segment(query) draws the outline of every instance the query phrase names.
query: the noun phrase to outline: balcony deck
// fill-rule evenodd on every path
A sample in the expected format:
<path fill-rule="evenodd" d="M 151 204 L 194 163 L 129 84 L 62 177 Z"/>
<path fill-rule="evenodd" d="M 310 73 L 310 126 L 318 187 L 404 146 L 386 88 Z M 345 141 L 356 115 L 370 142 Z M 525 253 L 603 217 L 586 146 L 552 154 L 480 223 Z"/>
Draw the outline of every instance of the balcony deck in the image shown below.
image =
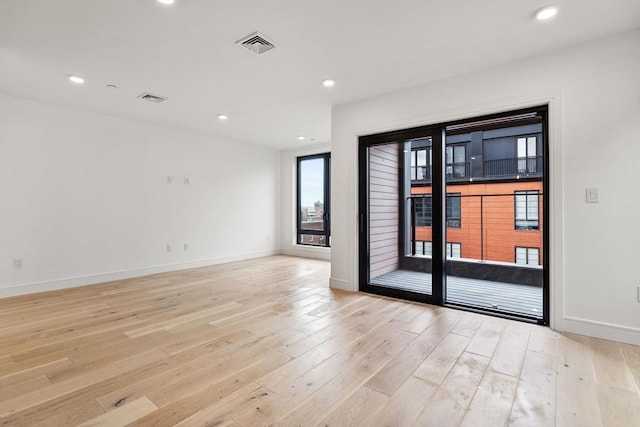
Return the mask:
<path fill-rule="evenodd" d="M 481 308 L 504 311 L 505 313 L 529 316 L 541 319 L 543 315 L 543 301 L 542 288 L 532 286 L 448 276 L 447 281 L 447 302 L 475 306 Z M 431 294 L 432 290 L 431 274 L 427 273 L 405 270 L 396 270 L 370 279 L 371 284 L 375 285 L 427 294 Z"/>

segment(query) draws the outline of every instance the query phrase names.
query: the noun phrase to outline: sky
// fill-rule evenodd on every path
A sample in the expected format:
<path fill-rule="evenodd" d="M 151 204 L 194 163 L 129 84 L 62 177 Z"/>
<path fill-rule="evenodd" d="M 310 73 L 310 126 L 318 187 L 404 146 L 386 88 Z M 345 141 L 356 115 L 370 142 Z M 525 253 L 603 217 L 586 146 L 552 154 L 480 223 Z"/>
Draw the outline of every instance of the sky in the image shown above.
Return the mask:
<path fill-rule="evenodd" d="M 315 159 L 305 160 L 301 162 L 301 181 L 302 185 L 301 192 L 301 205 L 310 207 L 313 206 L 316 201 L 323 201 L 323 181 L 324 160 L 321 158 Z"/>

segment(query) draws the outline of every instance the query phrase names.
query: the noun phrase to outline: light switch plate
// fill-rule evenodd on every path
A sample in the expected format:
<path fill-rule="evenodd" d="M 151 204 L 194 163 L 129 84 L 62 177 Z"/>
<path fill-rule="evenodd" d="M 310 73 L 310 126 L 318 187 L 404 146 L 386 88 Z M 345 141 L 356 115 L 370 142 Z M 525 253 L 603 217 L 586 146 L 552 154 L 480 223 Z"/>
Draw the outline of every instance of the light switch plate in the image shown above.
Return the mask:
<path fill-rule="evenodd" d="M 599 202 L 599 198 L 598 189 L 596 188 L 587 188 L 586 191 L 586 202 L 589 203 L 597 203 Z"/>

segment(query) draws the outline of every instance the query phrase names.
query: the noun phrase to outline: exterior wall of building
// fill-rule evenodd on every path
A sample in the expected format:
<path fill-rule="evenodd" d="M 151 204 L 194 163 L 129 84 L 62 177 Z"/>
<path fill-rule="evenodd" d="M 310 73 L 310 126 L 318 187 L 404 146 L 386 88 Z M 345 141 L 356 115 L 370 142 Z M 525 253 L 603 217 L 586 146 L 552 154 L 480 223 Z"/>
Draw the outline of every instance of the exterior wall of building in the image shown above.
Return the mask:
<path fill-rule="evenodd" d="M 447 186 L 447 193 L 459 193 L 461 198 L 461 216 L 460 227 L 447 227 L 447 242 L 461 243 L 461 258 L 511 263 L 515 262 L 515 247 L 539 248 L 539 264 L 542 264 L 542 239 L 543 231 L 542 210 L 542 181 L 522 181 L 521 182 L 452 184 Z M 536 191 L 540 192 L 538 207 L 539 226 L 538 230 L 515 230 L 515 195 L 516 191 Z M 431 227 L 416 227 L 416 240 L 423 241 L 432 241 Z M 410 194 L 431 194 L 431 186 L 413 186 Z"/>

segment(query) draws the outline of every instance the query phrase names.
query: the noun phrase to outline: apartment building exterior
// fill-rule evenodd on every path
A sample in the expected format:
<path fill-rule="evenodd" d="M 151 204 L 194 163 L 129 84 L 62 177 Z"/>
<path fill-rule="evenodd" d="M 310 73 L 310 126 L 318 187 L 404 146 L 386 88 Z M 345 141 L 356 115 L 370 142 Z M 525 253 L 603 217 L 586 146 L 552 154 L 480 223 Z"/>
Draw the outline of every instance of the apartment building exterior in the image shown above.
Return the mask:
<path fill-rule="evenodd" d="M 542 265 L 543 247 L 543 223 L 542 219 L 543 185 L 543 156 L 542 123 L 532 123 L 508 127 L 500 127 L 469 132 L 448 132 L 445 149 L 446 199 L 446 253 L 449 260 L 458 258 L 493 263 L 503 263 L 536 266 Z M 407 163 L 410 176 L 410 194 L 413 223 L 411 229 L 411 256 L 427 257 L 431 255 L 431 167 L 432 163 L 431 142 L 428 137 L 411 141 L 411 150 Z"/>

